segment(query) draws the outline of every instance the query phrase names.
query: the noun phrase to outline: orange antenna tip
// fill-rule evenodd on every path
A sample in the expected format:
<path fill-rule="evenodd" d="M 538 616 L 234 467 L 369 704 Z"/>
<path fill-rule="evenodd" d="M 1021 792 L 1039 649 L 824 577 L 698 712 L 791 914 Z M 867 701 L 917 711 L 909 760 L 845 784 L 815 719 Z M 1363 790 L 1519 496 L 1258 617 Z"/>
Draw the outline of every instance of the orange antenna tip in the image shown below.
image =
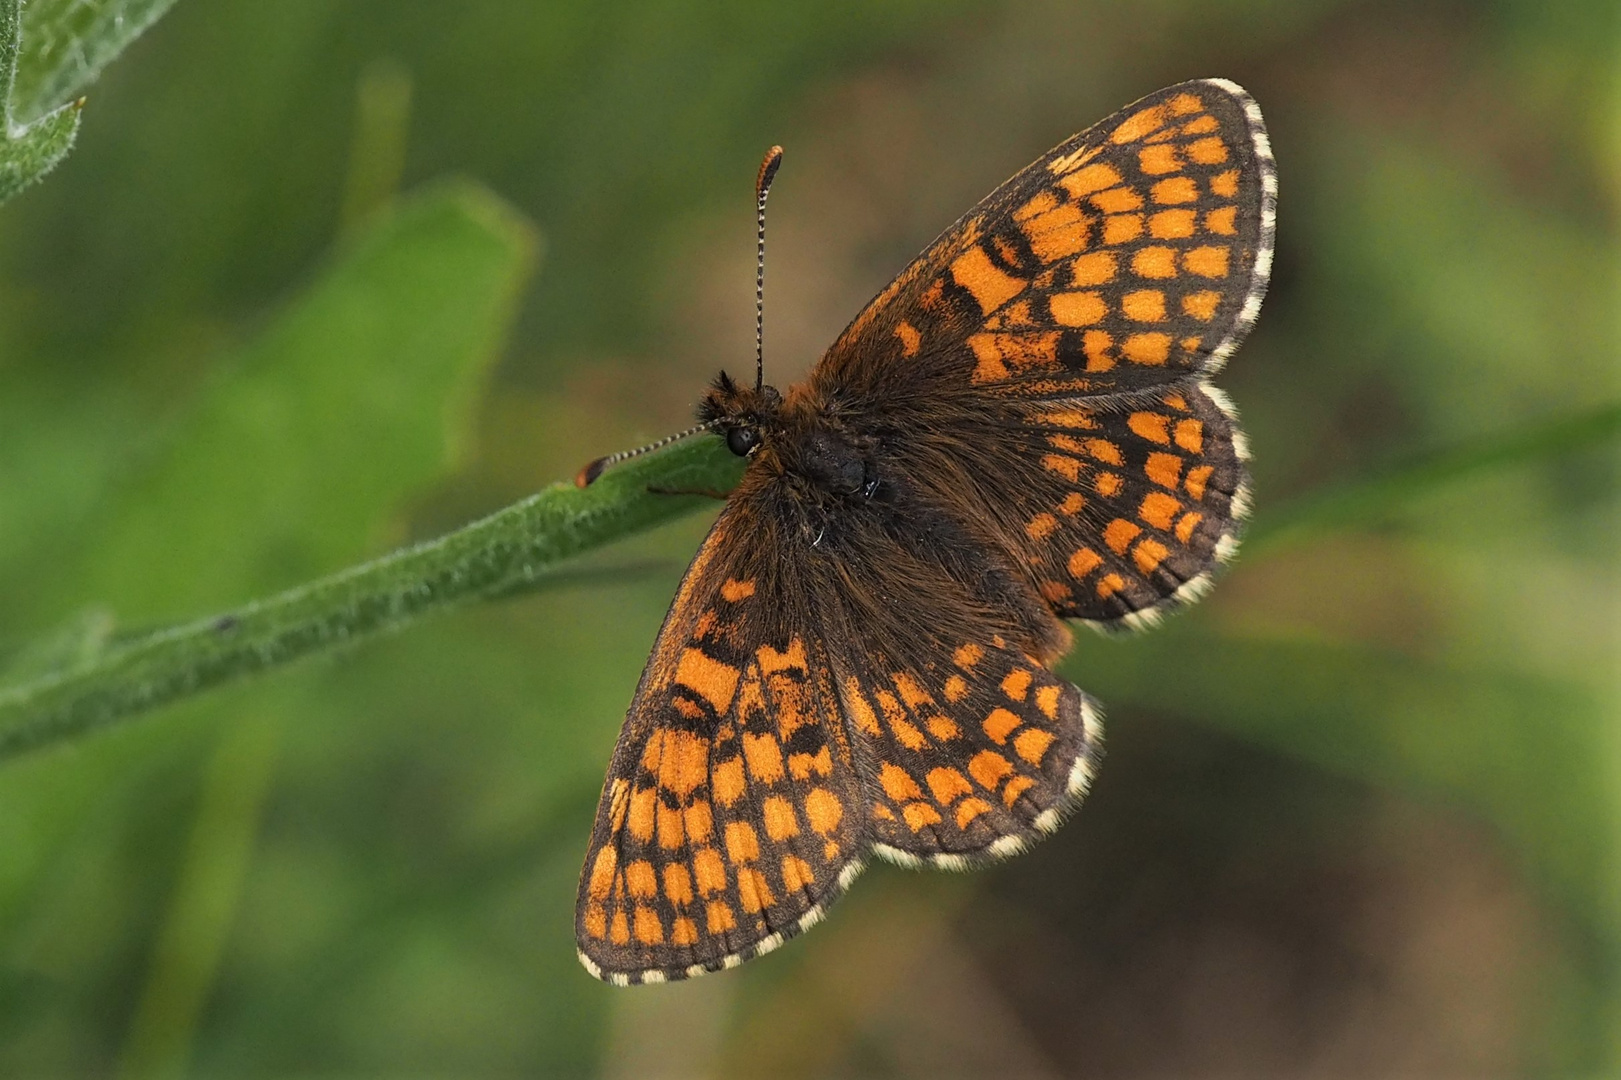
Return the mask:
<path fill-rule="evenodd" d="M 783 148 L 779 145 L 774 145 L 768 150 L 757 174 L 756 189 L 757 200 L 764 200 L 779 168 L 783 157 Z"/>

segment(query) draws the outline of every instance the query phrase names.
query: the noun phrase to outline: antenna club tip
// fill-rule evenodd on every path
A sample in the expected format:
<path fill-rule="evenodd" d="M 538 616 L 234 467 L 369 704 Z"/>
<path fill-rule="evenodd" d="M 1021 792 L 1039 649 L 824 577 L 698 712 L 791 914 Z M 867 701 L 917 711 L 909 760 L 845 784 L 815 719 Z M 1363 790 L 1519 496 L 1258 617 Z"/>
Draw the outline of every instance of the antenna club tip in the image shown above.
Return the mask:
<path fill-rule="evenodd" d="M 756 187 L 757 199 L 763 200 L 767 193 L 781 164 L 784 149 L 779 145 L 773 145 L 767 152 L 762 162 L 757 176 Z"/>
<path fill-rule="evenodd" d="M 579 471 L 574 479 L 575 487 L 582 489 L 586 488 L 600 476 L 606 467 L 607 458 L 598 458 L 588 463 Z"/>

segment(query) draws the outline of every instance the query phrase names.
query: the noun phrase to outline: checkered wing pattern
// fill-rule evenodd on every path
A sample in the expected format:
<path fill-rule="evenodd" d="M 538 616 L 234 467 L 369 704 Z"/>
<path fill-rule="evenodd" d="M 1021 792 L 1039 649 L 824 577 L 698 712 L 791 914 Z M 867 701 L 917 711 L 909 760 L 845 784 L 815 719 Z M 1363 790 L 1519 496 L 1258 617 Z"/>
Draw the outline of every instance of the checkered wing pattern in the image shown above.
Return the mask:
<path fill-rule="evenodd" d="M 866 796 L 873 846 L 878 853 L 905 866 L 925 861 L 950 870 L 1014 853 L 1057 826 L 1088 789 L 1101 749 L 1101 714 L 1095 701 L 995 636 L 981 642 L 967 641 L 940 654 L 934 663 L 896 670 L 879 655 L 849 658 L 841 662 L 840 693 L 849 724 L 858 735 L 868 781 Z"/>
<path fill-rule="evenodd" d="M 738 569 L 748 545 L 727 542 L 728 536 L 748 536 L 746 508 L 733 503 L 721 516 L 692 565 L 665 622 L 611 761 L 580 885 L 576 930 L 581 959 L 593 975 L 617 983 L 666 981 L 738 964 L 814 923 L 860 868 L 862 833 L 860 789 L 827 658 L 817 637 L 789 624 L 767 594 L 768 582 Z"/>
<path fill-rule="evenodd" d="M 1013 395 L 1099 395 L 1134 390 L 1218 370 L 1252 327 L 1271 268 L 1276 181 L 1269 145 L 1257 106 L 1241 88 L 1223 80 L 1198 80 L 1161 90 L 1067 141 L 1010 179 L 945 232 L 851 323 L 822 360 L 814 377 L 830 388 L 872 389 L 917 374 Z"/>
<path fill-rule="evenodd" d="M 1145 393 L 1019 404 L 1021 454 L 1006 495 L 1007 509 L 1018 515 L 1009 536 L 1036 578 L 1037 589 L 1059 616 L 1083 619 L 1103 629 L 1139 629 L 1171 607 L 1197 599 L 1210 587 L 1214 567 L 1236 553 L 1238 531 L 1249 510 L 1245 445 L 1227 399 L 1214 387 L 1189 378 Z"/>

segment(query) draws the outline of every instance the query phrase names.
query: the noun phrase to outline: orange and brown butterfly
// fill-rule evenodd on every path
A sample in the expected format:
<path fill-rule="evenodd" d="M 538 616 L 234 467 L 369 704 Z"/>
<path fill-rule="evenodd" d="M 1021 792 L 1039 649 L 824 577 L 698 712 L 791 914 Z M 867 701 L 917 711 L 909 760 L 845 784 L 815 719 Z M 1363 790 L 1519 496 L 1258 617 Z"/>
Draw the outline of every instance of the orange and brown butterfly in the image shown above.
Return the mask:
<path fill-rule="evenodd" d="M 1212 78 L 1162 89 L 1065 142 L 1013 177 L 943 233 L 857 316 L 801 383 L 784 393 L 720 376 L 699 407 L 699 419 L 749 463 L 687 573 L 664 622 L 611 760 L 578 892 L 578 955 L 591 974 L 618 985 L 670 981 L 740 964 L 816 923 L 872 856 L 957 870 L 1015 853 L 1058 826 L 1086 792 L 1101 754 L 1099 704 L 1051 670 L 1071 640 L 1064 619 L 1133 630 L 1203 593 L 1234 549 L 1248 506 L 1246 447 L 1229 400 L 1209 382 L 1255 323 L 1272 262 L 1276 179 L 1259 108 L 1237 84 Z M 773 155 L 756 186 L 762 212 Z"/>

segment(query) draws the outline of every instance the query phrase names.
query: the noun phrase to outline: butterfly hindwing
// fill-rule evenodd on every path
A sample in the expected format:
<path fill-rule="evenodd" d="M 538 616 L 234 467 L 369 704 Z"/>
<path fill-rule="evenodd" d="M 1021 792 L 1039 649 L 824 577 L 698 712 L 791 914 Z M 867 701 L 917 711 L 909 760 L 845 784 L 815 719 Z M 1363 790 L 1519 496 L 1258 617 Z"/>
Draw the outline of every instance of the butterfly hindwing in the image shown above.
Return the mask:
<path fill-rule="evenodd" d="M 1019 852 L 1028 842 L 1053 829 L 1087 791 L 1101 750 L 1101 714 L 1097 703 L 1038 663 L 993 637 L 944 649 L 932 664 L 898 670 L 881 655 L 844 661 L 839 688 L 848 721 L 862 739 L 872 842 L 879 853 L 904 865 L 924 860 L 949 869 Z"/>
<path fill-rule="evenodd" d="M 824 358 L 815 376 L 829 385 L 872 387 L 915 365 L 941 377 L 1008 394 L 1102 394 L 1133 390 L 1220 368 L 1254 322 L 1271 268 L 1276 183 L 1269 143 L 1254 103 L 1237 85 L 1221 80 L 1199 80 L 1160 90 L 1067 141 L 1010 179 L 944 233 L 851 323 Z"/>
<path fill-rule="evenodd" d="M 1139 628 L 1169 606 L 1197 599 L 1210 584 L 1213 567 L 1233 556 L 1248 507 L 1247 450 L 1224 395 L 1207 384 L 1189 379 L 1142 393 L 1103 398 L 1021 402 L 1018 408 L 1026 432 L 1018 474 L 1007 485 L 1011 503 L 1024 515 L 1009 532 L 1037 577 L 1037 589 L 1059 615 L 1109 627 Z"/>

